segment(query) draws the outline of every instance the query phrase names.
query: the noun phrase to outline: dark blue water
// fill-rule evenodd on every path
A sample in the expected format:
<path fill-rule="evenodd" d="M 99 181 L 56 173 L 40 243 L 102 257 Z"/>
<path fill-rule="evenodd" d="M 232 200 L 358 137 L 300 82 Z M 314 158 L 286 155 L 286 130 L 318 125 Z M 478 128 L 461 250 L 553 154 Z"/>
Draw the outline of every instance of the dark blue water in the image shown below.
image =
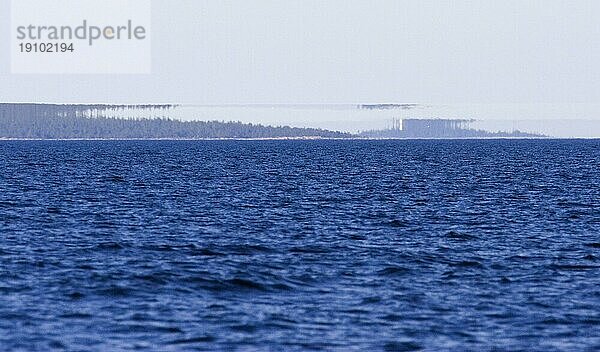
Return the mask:
<path fill-rule="evenodd" d="M 236 350 L 279 351 L 310 350 L 366 351 L 445 350 L 539 350 L 600 351 L 600 140 L 495 141 L 226 141 L 178 142 L 154 141 L 0 142 L 0 351 Z"/>

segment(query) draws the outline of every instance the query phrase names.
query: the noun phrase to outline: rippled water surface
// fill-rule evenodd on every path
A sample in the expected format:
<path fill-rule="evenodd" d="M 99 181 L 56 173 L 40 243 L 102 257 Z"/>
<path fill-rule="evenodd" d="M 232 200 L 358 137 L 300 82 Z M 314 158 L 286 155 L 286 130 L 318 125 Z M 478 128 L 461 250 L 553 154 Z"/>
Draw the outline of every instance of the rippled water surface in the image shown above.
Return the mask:
<path fill-rule="evenodd" d="M 500 141 L 53 141 L 0 141 L 0 351 L 245 350 L 375 350 L 539 350 L 600 351 L 600 140 L 541 140 L 533 141 L 506 140 Z"/>

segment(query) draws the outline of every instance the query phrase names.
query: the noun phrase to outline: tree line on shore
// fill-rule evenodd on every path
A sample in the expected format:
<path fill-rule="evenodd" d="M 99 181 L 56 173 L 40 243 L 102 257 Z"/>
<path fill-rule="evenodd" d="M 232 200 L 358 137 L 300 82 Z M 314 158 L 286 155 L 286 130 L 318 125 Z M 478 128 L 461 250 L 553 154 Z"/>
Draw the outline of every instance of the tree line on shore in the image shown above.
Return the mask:
<path fill-rule="evenodd" d="M 305 137 L 346 138 L 352 136 L 347 133 L 310 128 L 297 128 L 285 126 L 274 127 L 236 122 L 206 121 L 184 121 L 167 118 L 119 118 L 110 116 L 111 110 L 150 110 L 157 111 L 174 108 L 174 105 L 64 105 L 42 104 L 0 104 L 0 138 L 47 139 L 92 139 L 96 138 L 129 139 L 191 139 L 214 138 L 292 138 Z"/>
<path fill-rule="evenodd" d="M 216 121 L 184 121 L 163 117 L 125 118 L 116 116 L 154 116 L 168 116 L 167 110 L 175 109 L 177 105 L 76 105 L 0 103 L 0 138 L 27 139 L 193 139 L 216 138 L 294 138 L 309 137 L 332 138 L 501 138 L 509 137 L 516 138 L 540 138 L 544 135 L 519 131 L 503 132 L 493 132 L 471 129 L 466 124 L 472 120 L 448 119 L 403 119 L 400 127 L 400 120 L 396 120 L 393 128 L 389 129 L 365 131 L 355 134 L 312 128 L 299 128 L 284 126 L 275 127 L 248 123 Z"/>

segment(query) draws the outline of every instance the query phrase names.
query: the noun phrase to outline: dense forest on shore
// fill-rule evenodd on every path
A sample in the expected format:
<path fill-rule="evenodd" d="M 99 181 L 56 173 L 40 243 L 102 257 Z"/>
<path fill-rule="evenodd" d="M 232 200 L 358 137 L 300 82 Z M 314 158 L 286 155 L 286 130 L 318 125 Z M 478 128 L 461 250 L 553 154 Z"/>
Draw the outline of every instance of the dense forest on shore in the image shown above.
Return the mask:
<path fill-rule="evenodd" d="M 112 111 L 147 110 L 159 111 L 173 108 L 173 105 L 65 105 L 40 104 L 0 104 L 0 138 L 45 139 L 189 139 L 216 138 L 292 138 L 305 137 L 348 138 L 351 134 L 319 129 L 307 128 L 276 127 L 236 122 L 202 121 L 183 121 L 164 118 L 122 118 L 108 117 Z"/>
<path fill-rule="evenodd" d="M 450 119 L 436 118 L 434 119 L 393 119 L 394 128 L 382 130 L 374 130 L 362 132 L 358 135 L 368 138 L 466 138 L 542 138 L 546 136 L 540 134 L 523 132 L 517 130 L 509 132 L 493 132 L 471 128 L 471 124 L 476 120 L 468 119 Z"/>
<path fill-rule="evenodd" d="M 543 138 L 543 135 L 518 131 L 506 132 L 492 132 L 470 128 L 469 124 L 475 120 L 457 119 L 394 119 L 394 128 L 388 129 L 366 131 L 356 134 L 312 128 L 296 128 L 285 126 L 276 127 L 236 122 L 208 121 L 183 121 L 165 117 L 170 115 L 168 110 L 175 109 L 178 105 L 77 105 L 0 103 L 0 138 L 9 139 L 175 139 L 296 138 L 308 137 L 325 138 L 515 138 Z M 389 109 L 401 106 L 389 104 L 385 105 L 362 106 L 361 109 Z"/>
<path fill-rule="evenodd" d="M 438 131 L 415 132 L 405 130 L 389 129 L 383 130 L 374 130 L 361 132 L 358 136 L 365 138 L 395 138 L 399 139 L 424 138 L 453 139 L 486 138 L 546 138 L 547 136 L 541 134 L 522 132 L 523 131 L 500 132 L 491 132 L 483 130 L 469 129 L 452 129 Z"/>

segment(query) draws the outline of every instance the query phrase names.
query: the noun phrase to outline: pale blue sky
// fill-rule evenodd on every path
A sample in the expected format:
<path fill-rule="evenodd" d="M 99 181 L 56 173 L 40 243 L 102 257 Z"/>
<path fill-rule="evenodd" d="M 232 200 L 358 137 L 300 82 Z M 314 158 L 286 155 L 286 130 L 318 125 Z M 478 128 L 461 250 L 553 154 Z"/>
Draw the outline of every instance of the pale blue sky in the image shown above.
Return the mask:
<path fill-rule="evenodd" d="M 149 75 L 82 75 L 66 76 L 9 74 L 9 0 L 0 0 L 1 40 L 4 48 L 0 52 L 0 101 L 107 102 L 116 103 L 165 102 L 200 104 L 410 102 L 429 104 L 591 104 L 600 100 L 600 1 L 587 0 L 415 1 L 385 0 L 157 0 L 153 1 L 153 73 Z"/>

